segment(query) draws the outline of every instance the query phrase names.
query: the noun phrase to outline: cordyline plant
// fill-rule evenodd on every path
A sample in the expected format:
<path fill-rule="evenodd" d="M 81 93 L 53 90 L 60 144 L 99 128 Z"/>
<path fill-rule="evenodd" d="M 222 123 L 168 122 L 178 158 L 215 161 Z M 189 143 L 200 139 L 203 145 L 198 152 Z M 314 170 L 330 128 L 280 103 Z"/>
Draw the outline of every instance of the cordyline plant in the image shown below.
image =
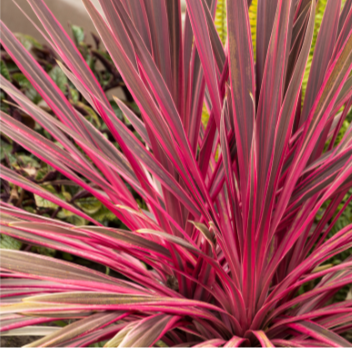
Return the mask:
<path fill-rule="evenodd" d="M 96 197 L 128 227 L 129 231 L 104 227 L 76 207 L 58 198 L 28 179 L 3 166 L 1 172 L 2 178 L 73 212 L 96 225 L 80 227 L 35 215 L 2 202 L 2 232 L 27 242 L 64 251 L 100 263 L 122 275 L 116 278 L 67 262 L 36 254 L 2 249 L 1 256 L 3 331 L 19 335 L 27 325 L 32 335 L 48 335 L 28 346 L 84 346 L 107 339 L 106 346 L 311 346 L 352 346 L 343 336 L 352 326 L 352 299 L 336 303 L 328 302 L 339 289 L 352 282 L 352 259 L 348 258 L 335 267 L 325 263 L 332 257 L 352 247 L 352 225 L 347 226 L 330 238 L 325 238 L 352 198 L 344 199 L 352 184 L 352 127 L 337 146 L 334 141 L 352 103 L 352 12 L 350 0 L 341 8 L 341 0 L 329 0 L 318 37 L 304 101 L 301 94 L 301 86 L 313 34 L 316 2 L 309 0 L 258 0 L 256 47 L 256 58 L 253 54 L 247 0 L 227 1 L 227 42 L 224 48 L 214 26 L 215 0 L 188 0 L 185 21 L 182 25 L 179 1 L 100 0 L 105 17 L 100 14 L 89 0 L 83 2 L 116 66 L 141 111 L 142 121 L 117 98 L 119 106 L 143 140 L 139 140 L 115 115 L 103 91 L 74 44 L 42 0 L 28 0 L 44 27 L 43 34 L 61 60 L 60 67 L 106 124 L 120 146 L 115 147 L 67 101 L 63 94 L 3 23 L 1 43 L 57 117 L 53 117 L 31 102 L 8 81 L 2 78 L 2 88 L 22 110 L 49 132 L 56 142 L 50 141 L 3 112 L 1 116 L 2 132 Z M 130 184 L 147 203 L 147 209 L 140 208 L 125 185 Z M 59 319 L 73 320 L 69 325 L 59 330 L 47 323 Z M 206 128 L 200 121 L 204 102 L 210 115 Z M 321 206 L 329 201 L 318 223 L 314 220 Z M 299 292 L 306 283 L 312 284 L 307 292 Z M 346 203 L 336 214 L 342 199 Z M 329 138 L 331 146 L 323 150 Z"/>

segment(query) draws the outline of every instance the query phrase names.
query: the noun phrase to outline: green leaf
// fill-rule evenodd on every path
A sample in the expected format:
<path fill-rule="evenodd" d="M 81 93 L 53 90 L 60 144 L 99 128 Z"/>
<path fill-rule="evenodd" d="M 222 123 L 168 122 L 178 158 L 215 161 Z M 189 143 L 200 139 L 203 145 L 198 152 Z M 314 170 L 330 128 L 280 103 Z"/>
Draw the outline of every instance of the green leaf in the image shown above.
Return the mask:
<path fill-rule="evenodd" d="M 101 348 L 105 346 L 105 345 L 108 341 L 109 340 L 105 340 L 103 341 L 97 342 L 88 346 L 89 347 Z"/>
<path fill-rule="evenodd" d="M 84 109 L 88 114 L 86 117 L 87 117 L 87 119 L 97 127 L 100 128 L 101 126 L 100 119 L 99 121 L 99 116 L 95 113 L 93 109 L 87 105 L 84 104 L 80 102 L 78 102 L 77 105 L 78 106 Z"/>
<path fill-rule="evenodd" d="M 12 61 L 7 61 L 6 64 L 7 69 L 9 72 L 10 73 L 14 72 L 19 71 L 19 69 L 16 64 Z"/>
<path fill-rule="evenodd" d="M 0 74 L 6 78 L 8 80 L 10 80 L 10 75 L 5 62 L 2 59 L 0 62 Z"/>
<path fill-rule="evenodd" d="M 22 242 L 18 241 L 20 240 L 15 239 L 10 236 L 2 234 L 0 234 L 0 249 L 5 249 L 20 250 L 21 246 L 22 246 Z"/>
<path fill-rule="evenodd" d="M 60 142 L 56 141 L 54 141 L 55 145 L 56 145 L 62 149 L 64 149 L 64 147 Z"/>
<path fill-rule="evenodd" d="M 34 214 L 36 213 L 36 209 L 34 207 L 30 206 L 26 206 L 25 205 L 24 210 Z"/>
<path fill-rule="evenodd" d="M 50 324 L 52 324 L 57 326 L 64 327 L 68 325 L 68 322 L 64 320 L 57 320 L 59 321 L 55 321 Z"/>
<path fill-rule="evenodd" d="M 64 186 L 60 187 L 62 188 L 62 197 L 60 194 L 60 198 L 63 197 L 65 201 L 66 200 L 68 202 L 70 202 L 72 198 L 72 197 L 70 193 L 65 191 L 65 187 Z"/>
<path fill-rule="evenodd" d="M 95 64 L 96 60 L 88 50 L 88 48 L 86 49 L 87 53 L 85 55 L 86 58 L 85 59 L 88 65 L 93 72 L 95 71 Z"/>
<path fill-rule="evenodd" d="M 21 87 L 29 87 L 27 86 L 31 85 L 27 78 L 21 73 L 14 73 L 12 77 L 14 81 L 16 81 L 20 86 Z"/>
<path fill-rule="evenodd" d="M 125 116 L 121 110 L 118 106 L 115 101 L 110 101 L 110 103 L 114 111 L 114 112 L 119 119 L 127 125 L 128 125 L 132 124 L 130 122 Z M 136 113 L 140 113 L 140 111 L 136 103 L 133 102 L 128 104 L 131 109 Z"/>
<path fill-rule="evenodd" d="M 42 167 L 37 171 L 36 180 L 41 180 L 49 173 L 47 172 L 53 171 L 53 168 L 51 166 L 47 165 L 45 165 L 47 164 L 43 162 L 41 163 Z"/>
<path fill-rule="evenodd" d="M 124 121 L 124 117 L 122 112 L 115 101 L 113 100 L 111 100 L 110 103 L 114 111 L 114 112 L 116 115 L 120 120 L 120 121 Z"/>
<path fill-rule="evenodd" d="M 63 186 L 62 189 L 62 193 L 57 193 L 55 189 L 52 185 L 43 185 L 43 188 L 50 192 L 60 199 L 68 202 L 72 199 L 70 193 L 65 191 Z M 59 206 L 37 195 L 34 195 L 36 206 L 40 208 L 44 208 L 57 209 Z M 61 209 L 57 216 L 60 218 L 64 219 L 72 215 L 74 215 L 73 213 L 64 209 Z"/>
<path fill-rule="evenodd" d="M 102 205 L 102 203 L 94 197 L 90 197 L 86 198 L 82 198 L 77 200 L 75 200 L 75 204 L 80 208 L 86 213 L 89 215 L 95 214 L 96 213 L 101 209 Z"/>
<path fill-rule="evenodd" d="M 33 246 L 31 249 L 32 252 L 35 252 L 39 254 L 47 256 L 54 257 L 56 253 L 56 250 L 54 249 L 41 246 Z"/>
<path fill-rule="evenodd" d="M 141 112 L 138 106 L 135 102 L 132 102 L 128 104 L 129 106 L 135 113 L 140 114 Z"/>
<path fill-rule="evenodd" d="M 121 110 L 118 108 L 119 109 L 114 109 L 115 113 L 120 120 L 122 121 L 124 120 L 124 116 Z"/>
<path fill-rule="evenodd" d="M 12 75 L 12 79 L 18 83 L 25 94 L 33 103 L 38 104 L 41 99 L 42 101 L 42 99 L 40 95 L 34 88 L 26 77 L 21 73 L 16 73 Z"/>
<path fill-rule="evenodd" d="M 71 88 L 70 86 L 69 90 L 70 96 L 72 100 L 73 103 L 77 103 L 79 100 L 79 93 L 75 88 Z"/>
<path fill-rule="evenodd" d="M 71 27 L 73 35 L 76 45 L 77 45 L 81 44 L 84 40 L 85 36 L 83 29 L 83 28 L 80 27 L 75 25 L 72 25 Z"/>
<path fill-rule="evenodd" d="M 42 208 L 46 208 L 57 209 L 58 207 L 59 206 L 39 196 L 34 194 L 34 198 L 35 200 L 36 206 Z"/>
<path fill-rule="evenodd" d="M 32 48 L 35 48 L 42 49 L 43 46 L 35 39 L 29 35 L 19 33 L 15 33 L 16 36 L 22 44 L 28 51 L 32 50 Z"/>
<path fill-rule="evenodd" d="M 87 224 L 87 222 L 84 218 L 80 217 L 69 211 L 65 209 L 61 209 L 59 213 L 57 214 L 57 218 L 64 220 L 76 226 L 82 226 Z"/>
<path fill-rule="evenodd" d="M 74 258 L 71 254 L 64 252 L 62 252 L 62 256 L 64 260 L 71 261 L 75 260 L 74 259 Z"/>
<path fill-rule="evenodd" d="M 31 157 L 32 156 L 23 155 L 19 155 L 18 158 L 24 165 L 28 165 L 35 168 L 40 168 L 40 164 L 39 163 L 36 159 Z"/>
<path fill-rule="evenodd" d="M 113 62 L 110 55 L 107 51 L 97 50 L 99 51 L 95 51 L 97 52 L 101 55 L 106 59 L 110 61 L 111 62 Z"/>
<path fill-rule="evenodd" d="M 87 220 L 86 220 L 83 218 L 76 215 L 71 215 L 73 216 L 70 216 L 65 219 L 67 222 L 72 224 L 76 226 L 83 226 L 87 225 Z"/>
<path fill-rule="evenodd" d="M 4 103 L 5 98 L 5 94 L 1 91 L 0 92 L 0 107 L 1 111 L 6 112 L 4 113 L 9 113 L 9 105 L 6 103 Z"/>
<path fill-rule="evenodd" d="M 116 221 L 118 221 L 117 217 L 107 208 L 103 205 L 102 205 L 100 209 L 96 213 L 89 215 L 93 218 L 99 222 L 105 225 L 109 222 Z"/>
<path fill-rule="evenodd" d="M 55 66 L 49 73 L 49 75 L 53 80 L 58 87 L 59 87 L 62 92 L 65 92 L 66 90 L 66 86 L 68 82 L 68 80 L 66 76 L 59 66 Z"/>
<path fill-rule="evenodd" d="M 11 144 L 9 144 L 2 139 L 0 139 L 0 160 L 3 160 L 5 158 L 5 154 L 7 154 L 11 153 L 13 145 Z"/>

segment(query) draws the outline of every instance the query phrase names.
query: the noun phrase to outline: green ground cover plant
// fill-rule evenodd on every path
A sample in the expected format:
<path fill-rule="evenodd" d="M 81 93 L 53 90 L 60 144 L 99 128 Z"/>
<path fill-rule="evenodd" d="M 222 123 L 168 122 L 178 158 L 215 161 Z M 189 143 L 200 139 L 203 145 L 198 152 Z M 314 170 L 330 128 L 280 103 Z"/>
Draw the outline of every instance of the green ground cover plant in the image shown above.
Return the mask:
<path fill-rule="evenodd" d="M 36 183 L 60 198 L 74 204 L 98 221 L 105 225 L 122 226 L 114 214 L 104 207 L 101 202 L 89 193 L 65 178 L 62 174 L 44 162 L 39 160 L 18 144 L 2 134 L 1 139 L 1 163 L 20 173 L 24 173 Z M 16 36 L 48 74 L 67 98 L 72 106 L 77 110 L 118 147 L 108 128 L 100 121 L 99 117 L 76 88 L 65 75 L 56 62 L 57 57 L 54 51 L 47 45 L 43 45 L 29 35 L 16 34 Z M 85 44 L 85 34 L 83 28 L 71 25 L 72 36 L 77 47 L 92 70 L 103 90 L 107 93 L 113 89 L 120 88 L 126 95 L 126 102 L 140 116 L 138 108 L 115 67 L 108 53 L 103 49 L 99 38 L 93 35 L 95 46 Z M 47 217 L 56 218 L 77 225 L 83 225 L 88 222 L 55 204 L 15 185 L 2 181 L 2 188 L 1 199 L 18 207 L 23 208 L 27 211 Z M 17 87 L 34 103 L 49 112 L 51 111 L 41 96 L 35 90 L 31 83 L 20 70 L 6 51 L 1 50 L 1 75 Z M 1 109 L 16 119 L 47 138 L 53 140 L 50 134 L 27 114 L 12 105 L 13 99 L 1 89 Z M 123 122 L 133 131 L 133 128 L 112 98 L 110 102 L 117 116 Z M 4 243 L 3 247 L 19 248 L 20 244 L 15 242 L 9 244 L 10 239 L 2 235 Z"/>

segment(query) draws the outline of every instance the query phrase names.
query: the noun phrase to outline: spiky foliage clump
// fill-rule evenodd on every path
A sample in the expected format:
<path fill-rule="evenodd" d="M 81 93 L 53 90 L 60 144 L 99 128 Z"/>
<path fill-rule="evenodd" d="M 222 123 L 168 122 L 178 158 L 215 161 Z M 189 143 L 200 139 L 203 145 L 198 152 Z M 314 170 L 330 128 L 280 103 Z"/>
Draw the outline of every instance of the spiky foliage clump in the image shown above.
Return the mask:
<path fill-rule="evenodd" d="M 8 81 L 2 78 L 2 87 L 22 111 L 29 115 L 56 139 L 50 141 L 2 111 L 1 116 L 2 132 L 96 197 L 130 229 L 126 230 L 104 227 L 77 207 L 53 195 L 29 179 L 3 166 L 1 177 L 78 215 L 95 225 L 75 227 L 54 219 L 44 218 L 3 203 L 1 215 L 2 232 L 30 243 L 60 250 L 103 264 L 118 273 L 120 277 L 112 277 L 75 264 L 21 251 L 3 250 L 1 256 L 3 332 L 18 334 L 27 325 L 34 335 L 47 335 L 29 346 L 84 346 L 106 339 L 106 346 L 347 346 L 351 344 L 342 336 L 352 328 L 352 300 L 329 303 L 337 291 L 352 281 L 352 258 L 334 266 L 326 262 L 352 247 L 352 224 L 348 225 L 328 239 L 329 232 L 352 198 L 344 198 L 352 186 L 352 128 L 347 130 L 341 142 L 334 144 L 352 102 L 352 18 L 351 1 L 347 1 L 340 13 L 341 0 L 329 0 L 319 32 L 303 104 L 301 86 L 314 32 L 315 0 L 258 0 L 256 42 L 252 43 L 247 0 L 227 1 L 227 45 L 224 49 L 213 22 L 216 0 L 188 0 L 185 22 L 183 27 L 179 1 L 100 0 L 106 19 L 100 15 L 90 0 L 83 1 L 112 59 L 141 112 L 142 120 L 120 100 L 115 100 L 142 140 L 138 139 L 116 116 L 97 80 L 74 44 L 42 0 L 28 0 L 44 27 L 45 35 L 60 59 L 60 67 L 108 127 L 119 146 L 115 147 L 71 105 L 55 84 L 2 22 L 1 43 L 50 108 L 55 117 L 34 104 Z M 59 318 L 72 321 L 62 329 L 37 325 L 52 322 Z M 146 209 L 141 209 L 127 187 L 128 183 L 146 202 Z M 211 113 L 205 128 L 201 121 L 203 102 Z M 257 46 L 254 65 L 253 43 Z M 323 151 L 328 138 L 331 145 Z M 318 211 L 321 219 L 314 223 Z M 309 290 L 301 291 L 309 283 Z"/>

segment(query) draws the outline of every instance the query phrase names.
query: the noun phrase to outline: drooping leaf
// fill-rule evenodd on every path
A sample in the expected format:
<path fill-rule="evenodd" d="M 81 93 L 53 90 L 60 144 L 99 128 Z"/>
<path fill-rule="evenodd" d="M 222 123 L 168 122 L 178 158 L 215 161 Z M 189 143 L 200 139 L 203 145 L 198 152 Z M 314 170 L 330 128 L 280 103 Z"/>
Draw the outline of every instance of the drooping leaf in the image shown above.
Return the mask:
<path fill-rule="evenodd" d="M 0 62 L 0 74 L 4 76 L 7 80 L 10 80 L 10 75 L 5 62 L 2 59 Z"/>
<path fill-rule="evenodd" d="M 76 25 L 72 25 L 71 28 L 76 45 L 83 43 L 85 36 L 83 28 Z"/>
<path fill-rule="evenodd" d="M 59 66 L 55 66 L 49 73 L 49 75 L 53 80 L 62 92 L 66 92 L 66 86 L 68 82 L 66 75 L 63 72 L 60 68 Z"/>
<path fill-rule="evenodd" d="M 22 242 L 21 242 L 18 240 L 4 234 L 0 234 L 0 249 L 5 249 L 20 250 L 22 246 Z"/>

